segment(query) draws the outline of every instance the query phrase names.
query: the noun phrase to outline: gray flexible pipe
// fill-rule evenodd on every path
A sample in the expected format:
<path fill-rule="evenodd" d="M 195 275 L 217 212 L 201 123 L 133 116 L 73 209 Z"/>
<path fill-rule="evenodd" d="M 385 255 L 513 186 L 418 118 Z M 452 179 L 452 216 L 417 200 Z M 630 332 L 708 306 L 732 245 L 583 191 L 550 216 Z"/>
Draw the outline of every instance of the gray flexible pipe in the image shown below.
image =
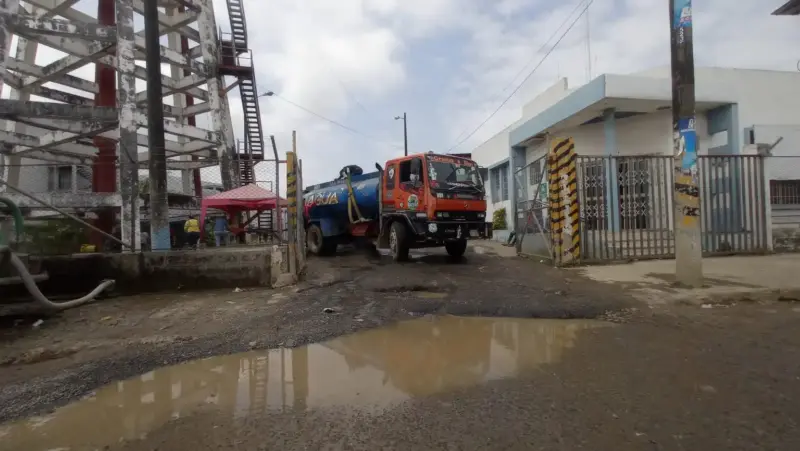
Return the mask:
<path fill-rule="evenodd" d="M 26 266 L 19 257 L 12 252 L 8 246 L 0 245 L 0 255 L 7 253 L 10 257 L 10 264 L 14 267 L 21 277 L 26 288 L 37 303 L 50 310 L 64 310 L 78 306 L 92 300 L 102 292 L 114 285 L 115 280 L 105 280 L 87 295 L 77 299 L 63 302 L 54 302 L 45 297 L 39 289 L 30 273 L 28 271 Z"/>

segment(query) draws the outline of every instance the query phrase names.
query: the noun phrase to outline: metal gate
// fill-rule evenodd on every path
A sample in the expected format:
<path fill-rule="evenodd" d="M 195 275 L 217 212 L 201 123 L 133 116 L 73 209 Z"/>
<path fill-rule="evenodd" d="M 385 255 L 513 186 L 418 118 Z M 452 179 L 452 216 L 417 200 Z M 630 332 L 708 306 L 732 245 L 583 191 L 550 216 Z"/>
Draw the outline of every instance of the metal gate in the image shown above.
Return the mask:
<path fill-rule="evenodd" d="M 548 159 L 546 155 L 519 169 L 514 173 L 514 179 L 517 198 L 515 231 L 517 235 L 516 246 L 518 254 L 549 260 L 553 259 L 553 252 L 552 237 L 550 227 L 551 223 L 548 211 Z"/>
<path fill-rule="evenodd" d="M 638 259 L 673 258 L 675 250 L 673 227 L 674 215 L 672 201 L 674 181 L 674 159 L 670 156 L 618 156 L 606 157 L 578 156 L 578 187 L 581 223 L 581 263 Z M 698 158 L 698 180 L 700 185 L 701 203 L 702 246 L 705 255 L 764 252 L 768 249 L 767 237 L 766 198 L 762 156 L 733 155 L 729 156 L 706 156 Z"/>

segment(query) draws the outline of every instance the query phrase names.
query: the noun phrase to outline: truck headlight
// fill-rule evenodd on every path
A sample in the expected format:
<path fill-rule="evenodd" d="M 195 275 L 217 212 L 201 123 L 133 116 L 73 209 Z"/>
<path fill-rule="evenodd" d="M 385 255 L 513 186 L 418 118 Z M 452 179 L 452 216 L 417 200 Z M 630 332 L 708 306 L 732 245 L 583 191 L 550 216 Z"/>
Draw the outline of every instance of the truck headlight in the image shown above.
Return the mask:
<path fill-rule="evenodd" d="M 423 212 L 418 212 L 417 214 L 416 212 L 416 217 L 419 218 L 427 218 L 427 214 Z"/>
<path fill-rule="evenodd" d="M 482 219 L 485 218 L 485 213 L 478 213 L 478 218 Z"/>
<path fill-rule="evenodd" d="M 436 223 L 429 223 L 428 226 L 428 231 L 431 233 L 435 233 L 438 231 L 438 227 Z"/>

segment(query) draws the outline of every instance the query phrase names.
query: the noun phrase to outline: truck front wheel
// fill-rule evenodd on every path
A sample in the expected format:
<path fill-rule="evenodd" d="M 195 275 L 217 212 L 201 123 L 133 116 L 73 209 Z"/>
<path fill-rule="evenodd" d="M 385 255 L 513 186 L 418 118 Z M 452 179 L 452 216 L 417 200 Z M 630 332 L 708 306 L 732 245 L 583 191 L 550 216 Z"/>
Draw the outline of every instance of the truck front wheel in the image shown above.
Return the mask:
<path fill-rule="evenodd" d="M 456 240 L 458 241 L 446 242 L 445 244 L 445 248 L 448 254 L 453 257 L 458 258 L 463 256 L 467 248 L 467 240 Z"/>
<path fill-rule="evenodd" d="M 407 227 L 401 222 L 395 221 L 390 225 L 389 240 L 389 245 L 392 257 L 394 261 L 399 262 L 408 260 L 410 246 L 409 243 Z"/>
<path fill-rule="evenodd" d="M 333 238 L 325 238 L 321 229 L 318 225 L 312 224 L 307 230 L 306 235 L 307 247 L 310 253 L 320 256 L 326 256 L 335 253 L 337 247 L 336 242 Z"/>

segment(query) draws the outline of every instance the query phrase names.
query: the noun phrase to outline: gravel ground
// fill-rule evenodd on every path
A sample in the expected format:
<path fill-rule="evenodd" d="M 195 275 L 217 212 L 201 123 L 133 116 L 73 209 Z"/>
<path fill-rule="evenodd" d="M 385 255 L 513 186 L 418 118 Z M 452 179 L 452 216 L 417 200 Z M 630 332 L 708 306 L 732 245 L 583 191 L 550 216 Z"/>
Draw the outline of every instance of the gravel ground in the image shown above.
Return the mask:
<path fill-rule="evenodd" d="M 173 293 L 106 300 L 46 319 L 38 328 L 31 325 L 40 318 L 6 319 L 6 327 L 0 329 L 0 422 L 39 413 L 71 401 L 100 386 L 149 371 L 157 367 L 203 357 L 265 348 L 294 347 L 416 316 L 442 314 L 551 318 L 594 318 L 637 305 L 619 290 L 532 261 L 470 252 L 466 258 L 456 262 L 439 253 L 425 254 L 402 266 L 355 251 L 328 259 L 311 259 L 304 285 L 281 290 L 224 291 L 193 293 Z M 409 296 L 412 292 L 438 294 L 429 297 Z M 324 308 L 333 308 L 336 313 L 323 313 Z"/>
<path fill-rule="evenodd" d="M 205 356 L 259 348 L 292 347 L 425 314 L 443 314 L 560 318 L 600 318 L 614 320 L 620 326 L 582 330 L 573 347 L 559 359 L 521 376 L 411 400 L 377 414 L 329 409 L 262 414 L 236 420 L 206 409 L 156 428 L 142 441 L 115 444 L 107 449 L 126 451 L 355 449 L 435 450 L 533 449 L 552 450 L 800 450 L 800 307 L 792 302 L 746 303 L 708 308 L 679 305 L 652 310 L 636 303 L 619 289 L 529 261 L 474 254 L 458 264 L 440 255 L 427 256 L 405 265 L 388 264 L 355 254 L 311 262 L 306 285 L 288 290 L 173 294 L 106 301 L 47 320 L 38 330 L 25 323 L 4 330 L 0 355 L 0 420 L 39 413 L 76 398 L 95 387 L 167 364 Z"/>
<path fill-rule="evenodd" d="M 800 344 L 797 307 L 745 305 L 726 309 L 701 310 L 694 307 L 680 307 L 668 314 L 660 313 L 613 327 L 583 330 L 577 344 L 557 362 L 521 377 L 412 400 L 376 415 L 336 410 L 275 413 L 233 421 L 229 416 L 207 411 L 168 423 L 141 441 L 122 444 L 111 449 L 125 451 L 176 451 L 188 449 L 236 450 L 377 449 L 408 450 L 505 450 L 526 449 L 549 450 L 800 450 L 797 422 L 800 418 Z"/>

